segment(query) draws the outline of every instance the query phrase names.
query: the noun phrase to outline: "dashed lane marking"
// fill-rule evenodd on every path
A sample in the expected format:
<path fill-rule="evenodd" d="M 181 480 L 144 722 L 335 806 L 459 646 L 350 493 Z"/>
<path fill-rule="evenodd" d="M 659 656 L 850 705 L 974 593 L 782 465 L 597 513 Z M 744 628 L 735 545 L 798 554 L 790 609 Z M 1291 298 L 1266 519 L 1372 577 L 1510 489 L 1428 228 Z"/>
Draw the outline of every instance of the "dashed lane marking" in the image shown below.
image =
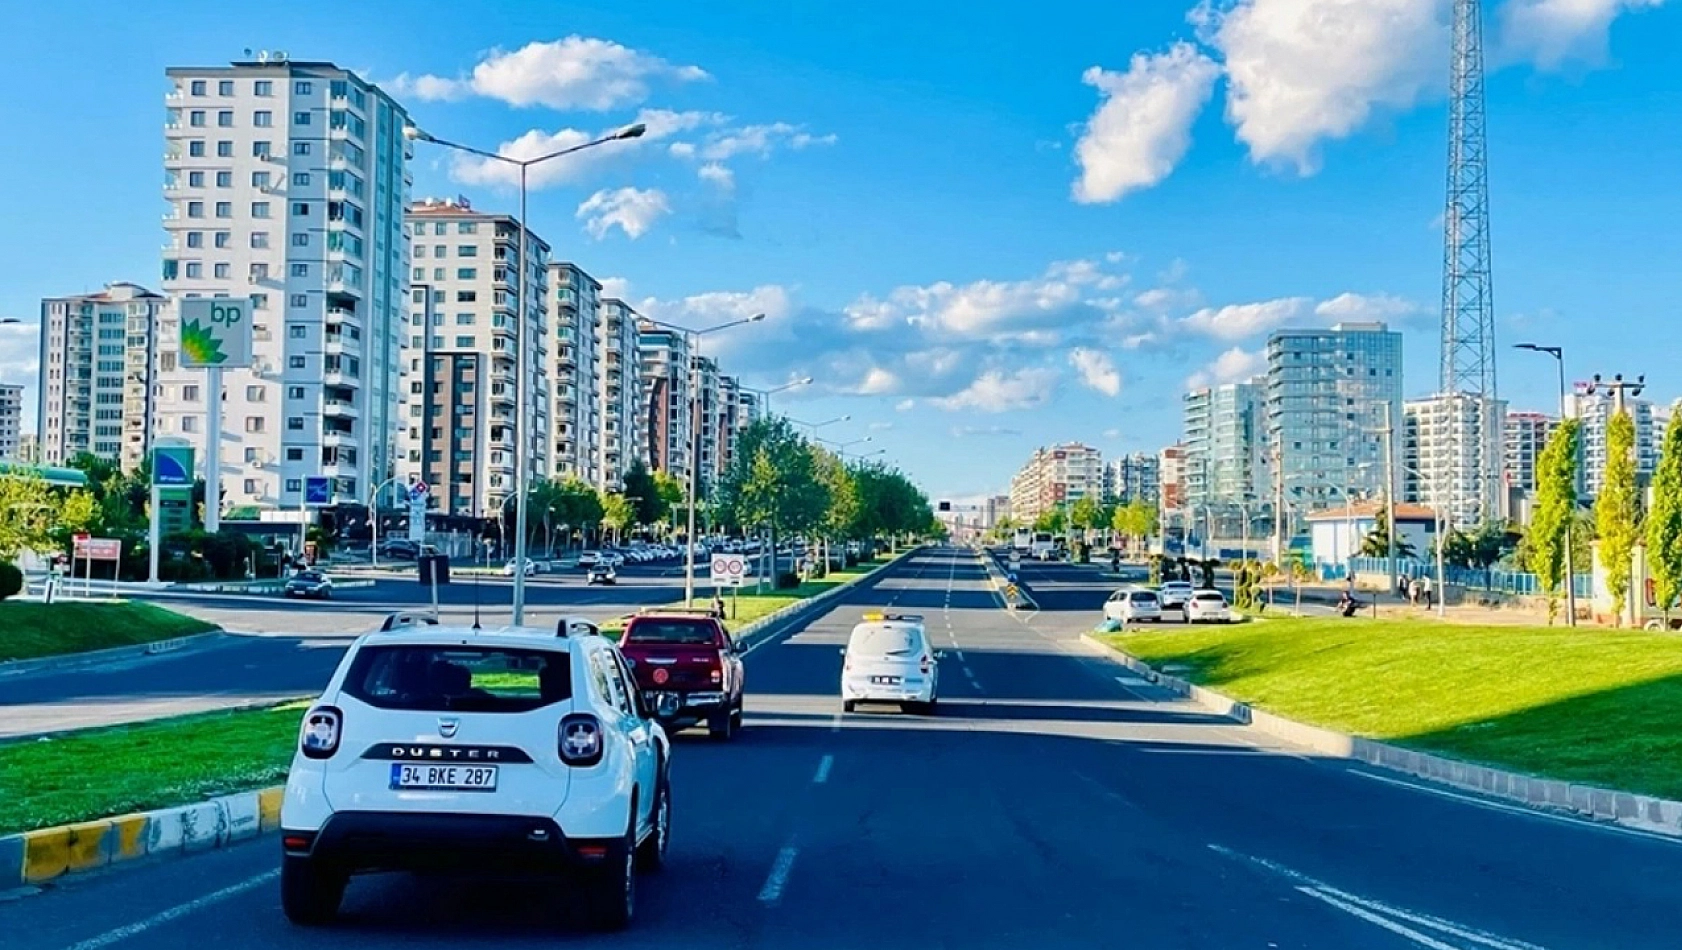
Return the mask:
<path fill-rule="evenodd" d="M 170 908 L 137 922 L 116 928 L 98 936 L 74 944 L 67 950 L 100 950 L 149 931 L 170 922 L 194 913 L 268 883 L 279 876 L 280 870 L 276 869 Z"/>
<path fill-rule="evenodd" d="M 779 900 L 783 893 L 798 854 L 798 849 L 792 845 L 782 848 L 779 852 L 758 897 L 759 901 L 766 904 L 774 904 Z"/>
<path fill-rule="evenodd" d="M 813 779 L 813 784 L 823 784 L 827 782 L 834 762 L 833 755 L 825 754 L 820 761 Z"/>

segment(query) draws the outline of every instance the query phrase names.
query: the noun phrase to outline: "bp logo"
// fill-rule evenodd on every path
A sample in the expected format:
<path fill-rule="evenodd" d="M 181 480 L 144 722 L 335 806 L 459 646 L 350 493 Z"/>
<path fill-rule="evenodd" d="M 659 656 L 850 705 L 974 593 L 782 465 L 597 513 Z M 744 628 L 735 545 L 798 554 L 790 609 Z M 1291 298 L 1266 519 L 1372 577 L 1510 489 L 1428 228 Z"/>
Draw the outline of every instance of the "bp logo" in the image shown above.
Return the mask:
<path fill-rule="evenodd" d="M 224 298 L 193 298 L 182 301 L 180 341 L 181 363 L 189 367 L 222 367 L 233 368 L 249 365 L 252 335 L 249 300 Z"/>

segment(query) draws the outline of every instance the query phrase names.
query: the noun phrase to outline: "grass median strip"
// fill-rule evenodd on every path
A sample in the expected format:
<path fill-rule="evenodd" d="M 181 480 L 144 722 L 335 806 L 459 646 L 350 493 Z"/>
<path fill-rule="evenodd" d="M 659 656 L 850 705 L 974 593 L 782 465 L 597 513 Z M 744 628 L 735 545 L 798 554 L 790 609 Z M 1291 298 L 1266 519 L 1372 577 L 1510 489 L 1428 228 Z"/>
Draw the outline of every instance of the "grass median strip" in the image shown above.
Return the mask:
<path fill-rule="evenodd" d="M 29 602 L 0 602 L 0 662 L 142 644 L 214 630 L 216 625 L 143 602 L 93 603 L 60 602 L 51 605 Z"/>
<path fill-rule="evenodd" d="M 281 783 L 292 758 L 304 702 L 263 709 L 213 713 L 158 720 L 142 724 L 79 732 L 44 740 L 23 740 L 0 745 L 0 835 L 143 810 L 186 804 L 212 796 Z"/>
<path fill-rule="evenodd" d="M 1103 639 L 1167 672 L 1289 718 L 1470 761 L 1548 777 L 1682 800 L 1682 639 L 1670 634 L 1588 628 L 1458 625 L 1424 620 L 1268 619 L 1229 627 L 1181 628 L 1107 635 Z"/>

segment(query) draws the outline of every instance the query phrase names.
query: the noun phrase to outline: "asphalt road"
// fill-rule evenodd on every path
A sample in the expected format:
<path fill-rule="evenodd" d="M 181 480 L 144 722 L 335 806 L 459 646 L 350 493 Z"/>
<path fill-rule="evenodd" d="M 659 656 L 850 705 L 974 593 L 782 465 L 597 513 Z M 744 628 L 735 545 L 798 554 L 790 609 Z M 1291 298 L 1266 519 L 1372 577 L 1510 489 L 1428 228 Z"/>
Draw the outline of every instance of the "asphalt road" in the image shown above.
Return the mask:
<path fill-rule="evenodd" d="M 320 689 L 351 639 L 378 626 L 392 611 L 430 607 L 430 592 L 413 579 L 379 579 L 372 588 L 344 589 L 327 601 L 286 600 L 277 595 L 214 594 L 179 591 L 133 594 L 216 623 L 237 634 L 197 642 L 188 650 L 110 664 L 0 676 L 0 739 L 276 701 Z M 565 614 L 600 619 L 619 616 L 640 606 L 668 603 L 682 599 L 682 567 L 639 565 L 623 569 L 616 587 L 586 587 L 582 571 L 535 575 L 527 583 L 527 623 L 552 624 Z M 477 598 L 482 621 L 487 625 L 511 622 L 511 578 L 461 578 L 440 589 L 441 613 L 447 622 L 471 624 Z"/>
<path fill-rule="evenodd" d="M 574 931 L 563 913 L 565 885 L 389 876 L 354 881 L 339 925 L 322 931 L 292 928 L 279 913 L 273 837 L 217 852 L 62 881 L 37 895 L 0 903 L 0 929 L 10 950 L 162 950 L 214 939 L 241 948 L 545 947 L 567 943 L 631 947 L 738 948 L 1303 948 L 1499 950 L 1674 947 L 1682 916 L 1672 883 L 1682 874 L 1682 845 L 1516 810 L 1300 754 L 1151 687 L 1073 641 L 1096 613 L 1072 587 L 1027 625 L 997 608 L 973 554 L 936 550 L 918 555 L 814 622 L 748 656 L 749 727 L 733 745 L 686 734 L 678 739 L 674 846 L 668 871 L 643 880 L 637 922 L 624 934 L 597 936 Z M 922 612 L 942 648 L 942 710 L 934 717 L 839 712 L 837 649 L 862 608 L 885 605 Z"/>

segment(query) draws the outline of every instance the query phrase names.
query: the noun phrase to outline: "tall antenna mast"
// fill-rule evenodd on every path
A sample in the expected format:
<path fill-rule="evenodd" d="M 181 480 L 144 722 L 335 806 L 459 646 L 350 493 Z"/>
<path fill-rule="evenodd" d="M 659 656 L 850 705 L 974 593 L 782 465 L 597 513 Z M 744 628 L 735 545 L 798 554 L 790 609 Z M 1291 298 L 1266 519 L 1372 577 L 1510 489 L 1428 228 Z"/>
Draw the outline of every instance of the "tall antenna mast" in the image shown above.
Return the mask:
<path fill-rule="evenodd" d="M 1455 425 L 1454 479 L 1447 494 L 1457 521 L 1484 521 L 1497 513 L 1487 508 L 1501 461 L 1496 448 L 1503 421 L 1492 418 L 1497 392 L 1489 214 L 1485 80 L 1480 0 L 1453 0 L 1450 99 L 1450 122 L 1444 255 L 1440 392 L 1444 397 L 1465 394 L 1480 423 L 1476 433 L 1483 443 L 1473 452 L 1459 442 L 1468 427 L 1464 422 Z M 1467 498 L 1469 485 L 1483 487 Z"/>

